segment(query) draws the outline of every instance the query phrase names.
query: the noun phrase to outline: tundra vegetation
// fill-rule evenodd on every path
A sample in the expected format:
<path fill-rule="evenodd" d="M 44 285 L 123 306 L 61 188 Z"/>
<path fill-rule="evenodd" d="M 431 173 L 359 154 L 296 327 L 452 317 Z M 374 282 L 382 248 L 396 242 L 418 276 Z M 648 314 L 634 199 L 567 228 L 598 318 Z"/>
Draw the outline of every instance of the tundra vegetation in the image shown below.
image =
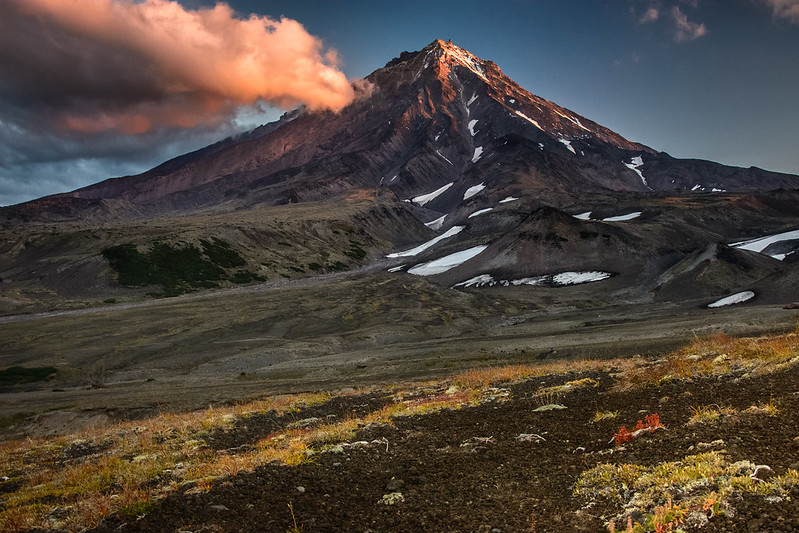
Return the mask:
<path fill-rule="evenodd" d="M 783 415 L 774 396 L 747 409 L 685 404 L 683 422 L 661 420 L 656 412 L 645 415 L 633 432 L 612 429 L 620 411 L 601 407 L 598 401 L 610 402 L 614 394 L 629 398 L 666 387 L 670 389 L 708 378 L 748 380 L 789 371 L 799 362 L 799 334 L 793 333 L 738 339 L 721 335 L 701 339 L 654 362 L 640 357 L 605 360 L 573 360 L 544 364 L 481 368 L 461 372 L 445 380 L 356 391 L 348 395 L 378 395 L 383 399 L 375 409 L 345 417 L 302 418 L 310 409 L 347 399 L 329 392 L 274 396 L 241 404 L 127 422 L 48 439 L 4 442 L 0 451 L 0 490 L 3 494 L 0 527 L 3 531 L 52 530 L 78 531 L 98 526 L 105 520 L 129 521 L 156 511 L 169 494 L 206 494 L 230 479 L 269 464 L 292 466 L 313 463 L 324 454 L 345 453 L 359 445 L 370 445 L 363 438 L 376 428 L 392 427 L 400 420 L 471 410 L 487 404 L 514 405 L 530 414 L 544 406 L 569 407 L 577 435 L 582 431 L 605 434 L 600 443 L 572 441 L 584 454 L 589 447 L 592 466 L 572 476 L 573 509 L 594 509 L 610 530 L 667 531 L 696 527 L 722 516 L 732 516 L 746 498 L 784 499 L 799 483 L 799 472 L 784 465 L 762 465 L 726 452 L 723 440 L 693 443 L 674 460 L 650 462 L 643 455 L 657 436 L 689 435 L 697 425 L 711 430 L 726 417 L 732 425 L 742 418 L 778 419 Z M 239 446 L 223 450 L 213 444 L 215 436 L 234 434 L 265 413 L 273 420 L 289 421 Z M 495 444 L 496 438 L 477 436 L 465 440 L 461 447 L 477 449 Z M 520 434 L 516 440 L 544 447 L 551 445 L 546 435 Z M 640 445 L 639 461 L 622 460 L 624 448 Z M 596 405 L 579 411 L 570 398 L 596 398 Z M 388 449 L 392 444 L 384 437 L 371 444 Z M 542 530 L 549 530 L 540 517 L 530 519 Z M 406 497 L 393 496 L 390 505 L 402 505 Z M 299 527 L 292 507 L 291 520 L 285 527 Z M 521 385 L 531 393 L 515 395 Z M 544 412 L 534 416 L 555 416 Z"/>

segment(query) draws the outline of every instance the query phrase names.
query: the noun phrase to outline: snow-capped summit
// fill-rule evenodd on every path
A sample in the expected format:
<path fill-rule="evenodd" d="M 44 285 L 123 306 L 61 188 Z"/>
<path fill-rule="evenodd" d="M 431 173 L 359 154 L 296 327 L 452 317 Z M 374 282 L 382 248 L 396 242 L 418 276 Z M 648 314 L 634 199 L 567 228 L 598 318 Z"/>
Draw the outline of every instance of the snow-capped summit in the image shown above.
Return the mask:
<path fill-rule="evenodd" d="M 506 76 L 494 62 L 485 60 L 451 42 L 437 39 L 418 52 L 404 52 L 357 84 L 358 97 L 338 114 L 327 111 L 293 113 L 276 123 L 180 157 L 139 175 L 112 179 L 78 190 L 1 211 L 7 216 L 82 217 L 88 216 L 145 217 L 153 214 L 242 209 L 255 204 L 280 204 L 324 199 L 359 189 L 396 195 L 401 201 L 426 197 L 427 201 L 414 203 L 423 222 L 429 222 L 464 206 L 466 191 L 483 182 L 486 188 L 469 202 L 527 194 L 557 206 L 594 194 L 706 191 L 799 188 L 799 177 L 759 170 L 734 168 L 696 160 L 680 160 L 629 140 L 579 114 L 533 94 Z"/>

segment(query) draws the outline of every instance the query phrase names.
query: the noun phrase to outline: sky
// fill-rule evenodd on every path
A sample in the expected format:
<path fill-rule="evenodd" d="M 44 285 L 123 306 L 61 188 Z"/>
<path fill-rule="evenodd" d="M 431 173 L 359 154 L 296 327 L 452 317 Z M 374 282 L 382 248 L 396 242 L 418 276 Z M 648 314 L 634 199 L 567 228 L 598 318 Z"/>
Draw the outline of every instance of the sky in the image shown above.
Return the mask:
<path fill-rule="evenodd" d="M 212 0 L 0 0 L 0 205 L 8 205 L 89 185 L 107 178 L 140 173 L 168 159 L 277 118 L 285 111 L 302 104 L 314 109 L 340 109 L 352 99 L 352 85 L 404 51 L 419 50 L 437 38 L 450 40 L 481 58 L 493 60 L 509 76 L 531 92 L 581 114 L 633 140 L 678 157 L 706 159 L 732 165 L 799 174 L 799 0 L 507 0 L 487 1 L 231 0 L 223 4 Z"/>

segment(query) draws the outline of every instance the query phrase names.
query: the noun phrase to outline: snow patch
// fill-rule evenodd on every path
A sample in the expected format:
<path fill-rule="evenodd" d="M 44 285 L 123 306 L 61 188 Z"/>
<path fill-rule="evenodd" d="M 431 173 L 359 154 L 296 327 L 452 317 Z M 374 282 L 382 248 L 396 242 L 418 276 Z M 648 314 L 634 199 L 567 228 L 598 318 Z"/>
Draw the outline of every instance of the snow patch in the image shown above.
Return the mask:
<path fill-rule="evenodd" d="M 631 213 L 602 219 L 603 222 L 609 222 L 626 221 L 631 220 L 637 218 L 641 216 L 642 212 L 633 212 Z"/>
<path fill-rule="evenodd" d="M 504 199 L 499 201 L 500 205 L 501 204 L 507 203 L 519 200 L 519 198 L 511 196 L 509 196 Z"/>
<path fill-rule="evenodd" d="M 515 114 L 529 122 L 535 126 L 539 129 L 543 131 L 543 129 L 536 120 L 533 119 L 524 114 L 519 111 L 515 111 L 514 110 Z"/>
<path fill-rule="evenodd" d="M 541 285 L 550 280 L 550 276 L 538 276 L 536 277 L 531 277 L 523 278 L 511 281 L 511 284 L 515 286 L 528 285 L 532 286 Z"/>
<path fill-rule="evenodd" d="M 575 150 L 571 145 L 571 141 L 561 138 L 557 139 L 569 150 L 576 155 L 576 151 Z"/>
<path fill-rule="evenodd" d="M 402 265 L 388 269 L 389 274 L 390 273 L 393 273 L 398 272 L 404 269 L 406 265 L 404 264 L 402 264 Z"/>
<path fill-rule="evenodd" d="M 714 308 L 741 303 L 749 300 L 755 296 L 755 292 L 747 290 L 749 291 L 743 291 L 718 300 L 712 303 L 707 306 L 709 308 Z"/>
<path fill-rule="evenodd" d="M 585 272 L 565 272 L 553 276 L 553 283 L 560 285 L 572 285 L 600 281 L 608 278 L 612 275 L 606 272 L 598 271 L 587 271 Z"/>
<path fill-rule="evenodd" d="M 544 285 L 547 286 L 566 286 L 601 281 L 612 276 L 611 273 L 599 271 L 584 271 L 582 272 L 564 272 L 562 273 L 522 278 L 514 280 L 496 280 L 489 274 L 482 274 L 468 280 L 456 284 L 452 287 L 473 287 L 494 286 L 498 285 L 505 286 L 519 286 L 523 285 L 536 286 Z"/>
<path fill-rule="evenodd" d="M 471 106 L 471 105 L 477 98 L 477 97 L 476 93 L 474 93 L 467 103 L 467 106 Z"/>
<path fill-rule="evenodd" d="M 422 206 L 431 201 L 437 197 L 442 194 L 451 187 L 455 183 L 451 182 L 442 187 L 430 193 L 412 198 L 411 201 L 418 204 L 418 205 Z"/>
<path fill-rule="evenodd" d="M 480 158 L 483 151 L 483 150 L 482 146 L 475 148 L 474 153 L 472 159 L 472 163 L 476 163 Z"/>
<path fill-rule="evenodd" d="M 436 150 L 436 153 L 443 159 L 451 165 L 454 166 L 452 162 L 442 154 L 441 154 L 439 150 Z"/>
<path fill-rule="evenodd" d="M 472 119 L 468 124 L 468 128 L 470 132 L 471 136 L 475 136 L 474 126 L 478 123 L 478 120 L 476 119 Z"/>
<path fill-rule="evenodd" d="M 387 257 L 391 258 L 415 256 L 433 246 L 439 242 L 460 233 L 464 228 L 464 226 L 454 226 L 442 234 L 414 248 L 405 251 L 388 254 Z"/>
<path fill-rule="evenodd" d="M 447 216 L 446 214 L 439 218 L 429 222 L 425 223 L 426 226 L 431 229 L 435 231 L 439 230 L 443 225 L 444 221 Z"/>
<path fill-rule="evenodd" d="M 590 131 L 590 130 L 581 124 L 579 120 L 575 117 L 570 116 L 562 113 L 556 109 L 555 108 L 555 113 L 561 117 L 564 118 L 568 120 L 580 128 L 586 131 Z"/>
<path fill-rule="evenodd" d="M 544 144 L 542 143 L 538 143 L 539 148 L 543 151 L 544 149 Z"/>
<path fill-rule="evenodd" d="M 623 163 L 624 165 L 638 174 L 643 184 L 648 188 L 652 190 L 643 174 L 639 167 L 643 166 L 643 160 L 641 156 L 637 156 L 632 158 L 630 163 Z"/>
<path fill-rule="evenodd" d="M 699 184 L 697 184 L 692 187 L 691 191 L 695 191 L 699 189 L 703 189 L 703 187 Z"/>
<path fill-rule="evenodd" d="M 482 66 L 477 58 L 465 50 L 454 46 L 446 49 L 445 53 L 448 54 L 458 61 L 485 81 L 489 81 L 486 77 Z"/>
<path fill-rule="evenodd" d="M 454 285 L 455 288 L 460 286 L 468 288 L 473 286 L 478 287 L 487 285 L 491 285 L 495 284 L 493 277 L 489 274 L 482 274 L 463 282 Z"/>
<path fill-rule="evenodd" d="M 793 230 L 787 232 L 766 236 L 755 239 L 737 242 L 730 244 L 730 246 L 745 250 L 761 253 L 769 246 L 772 244 L 784 241 L 799 239 L 799 230 Z M 776 256 L 771 256 L 776 258 Z"/>
<path fill-rule="evenodd" d="M 581 220 L 589 220 L 591 216 L 592 212 L 593 211 L 587 211 L 589 212 L 580 213 L 582 214 L 573 215 L 574 218 Z"/>
<path fill-rule="evenodd" d="M 464 201 L 474 196 L 486 188 L 485 183 L 479 183 L 481 184 L 468 188 L 464 194 L 463 199 Z"/>
<path fill-rule="evenodd" d="M 479 210 L 469 215 L 467 218 L 472 218 L 477 216 L 488 212 L 493 210 L 493 208 L 485 208 L 480 210 Z"/>
<path fill-rule="evenodd" d="M 462 264 L 476 256 L 485 250 L 489 246 L 485 245 L 480 245 L 445 256 L 435 260 L 417 265 L 409 269 L 407 273 L 423 276 L 428 276 L 443 273 Z"/>

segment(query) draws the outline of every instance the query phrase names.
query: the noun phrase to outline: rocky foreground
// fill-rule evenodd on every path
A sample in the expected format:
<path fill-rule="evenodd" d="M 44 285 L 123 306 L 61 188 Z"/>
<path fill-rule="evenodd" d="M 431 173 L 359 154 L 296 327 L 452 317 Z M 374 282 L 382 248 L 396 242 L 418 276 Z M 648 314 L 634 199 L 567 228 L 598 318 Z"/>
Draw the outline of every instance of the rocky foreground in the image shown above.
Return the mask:
<path fill-rule="evenodd" d="M 548 531 L 796 531 L 799 524 L 799 335 L 795 333 L 742 340 L 721 336 L 700 340 L 658 361 L 639 358 L 483 369 L 461 374 L 445 381 L 343 393 L 270 398 L 256 403 L 133 422 L 51 440 L 5 443 L 2 449 L 0 527 L 3 531 L 49 530 L 144 531 L 473 531 L 477 532 Z"/>

